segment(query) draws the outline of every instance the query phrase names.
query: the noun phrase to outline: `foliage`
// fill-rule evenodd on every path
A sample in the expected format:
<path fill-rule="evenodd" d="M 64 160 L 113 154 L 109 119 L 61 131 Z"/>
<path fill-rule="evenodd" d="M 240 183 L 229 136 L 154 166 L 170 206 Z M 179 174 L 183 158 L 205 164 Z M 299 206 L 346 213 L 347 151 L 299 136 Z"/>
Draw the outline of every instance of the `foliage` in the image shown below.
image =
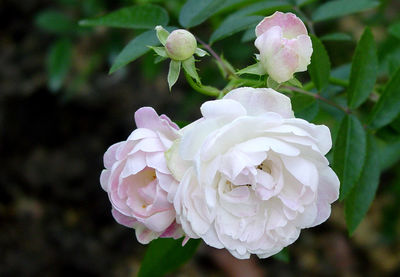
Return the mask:
<path fill-rule="evenodd" d="M 254 58 L 248 56 L 245 66 L 233 58 L 231 62 L 214 55 L 210 45 L 199 39 L 200 46 L 215 58 L 222 73 L 220 79 L 225 79 L 225 86 L 220 90 L 221 82 L 214 79 L 212 86 L 202 85 L 195 66 L 195 58 L 185 62 L 168 61 L 170 70 L 167 78 L 170 89 L 177 81 L 182 67 L 188 82 L 194 91 L 210 96 L 219 97 L 231 89 L 241 86 L 272 87 L 292 97 L 292 103 L 296 116 L 317 123 L 328 122 L 335 138 L 333 150 L 333 166 L 341 182 L 340 199 L 345 204 L 345 216 L 349 233 L 353 233 L 367 213 L 377 191 L 381 172 L 388 169 L 400 159 L 400 92 L 400 22 L 389 22 L 388 37 L 380 43 L 376 42 L 374 36 L 373 16 L 377 15 L 380 2 L 375 0 L 291 1 L 253 1 L 231 0 L 205 1 L 189 0 L 182 4 L 176 1 L 181 8 L 178 16 L 163 3 L 138 5 L 117 8 L 107 14 L 99 2 L 95 12 L 86 12 L 82 6 L 77 8 L 82 19 L 78 24 L 69 15 L 53 10 L 45 10 L 36 17 L 37 26 L 56 37 L 55 42 L 49 50 L 48 65 L 49 87 L 54 91 L 60 89 L 68 76 L 74 49 L 73 41 L 84 35 L 89 36 L 95 29 L 82 28 L 89 26 L 102 26 L 129 29 L 129 42 L 114 56 L 110 73 L 116 73 L 150 51 L 149 45 L 158 54 L 156 46 L 161 44 L 153 27 L 161 24 L 169 31 L 178 28 L 197 28 L 192 32 L 200 38 L 208 34 L 210 44 L 221 45 L 226 40 L 250 42 L 246 47 L 251 48 L 255 25 L 266 16 L 278 10 L 295 12 L 306 23 L 311 35 L 314 50 L 308 70 L 310 77 L 299 73 L 300 82 L 295 79 L 282 84 L 274 84 L 272 79 L 259 76 L 264 74 L 258 63 L 254 64 Z M 145 258 L 140 276 L 160 276 L 174 269 L 185 261 L 194 253 L 195 245 L 189 242 L 187 248 L 182 248 L 173 240 L 160 239 L 151 244 Z M 366 28 L 357 42 L 357 34 L 351 34 L 342 30 L 325 33 L 316 32 L 319 22 L 338 20 L 342 17 L 354 14 L 359 15 L 368 9 L 371 26 Z M 162 260 L 160 254 L 168 261 L 174 258 L 174 268 L 163 268 L 164 264 L 157 266 L 164 271 L 152 272 L 148 265 L 151 261 Z M 334 50 L 342 43 L 349 44 L 354 51 L 348 56 L 338 57 Z M 396 134 L 389 139 L 381 134 L 389 131 Z M 169 256 L 176 251 L 187 251 L 180 255 Z M 203 29 L 204 25 L 212 30 L 208 33 Z M 107 49 L 102 55 L 110 54 Z"/>

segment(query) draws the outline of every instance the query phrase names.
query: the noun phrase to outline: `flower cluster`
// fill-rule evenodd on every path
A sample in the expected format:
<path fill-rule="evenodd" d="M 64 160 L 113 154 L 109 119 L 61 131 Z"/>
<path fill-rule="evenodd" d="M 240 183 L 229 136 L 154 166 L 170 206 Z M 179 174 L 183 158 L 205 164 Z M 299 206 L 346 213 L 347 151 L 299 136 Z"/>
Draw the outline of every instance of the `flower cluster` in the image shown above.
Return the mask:
<path fill-rule="evenodd" d="M 339 196 L 339 181 L 325 156 L 332 147 L 330 130 L 325 125 L 316 125 L 294 117 L 289 97 L 269 88 L 257 88 L 243 87 L 232 90 L 221 99 L 205 102 L 201 107 L 202 118 L 180 129 L 165 115 L 159 116 L 151 107 L 140 108 L 135 114 L 136 128 L 126 141 L 112 145 L 104 155 L 105 170 L 101 173 L 101 185 L 108 194 L 112 205 L 112 213 L 117 222 L 135 229 L 138 240 L 144 244 L 158 237 L 185 237 L 184 242 L 191 238 L 201 238 L 210 246 L 227 249 L 237 258 L 246 259 L 253 253 L 264 259 L 277 253 L 297 239 L 302 229 L 314 226 L 326 221 L 330 214 L 331 205 Z M 311 43 L 303 23 L 291 14 L 276 13 L 261 22 L 256 29 L 257 38 L 255 43 L 260 52 L 260 61 L 269 75 L 278 82 L 289 80 L 294 72 L 306 70 L 312 50 Z"/>
<path fill-rule="evenodd" d="M 289 98 L 271 89 L 246 87 L 233 90 L 222 99 L 205 102 L 201 108 L 203 117 L 180 130 L 164 115 L 158 116 L 152 108 L 142 108 L 135 113 L 137 127 L 126 141 L 115 144 L 108 149 L 104 157 L 105 168 L 101 177 L 102 188 L 108 192 L 113 208 L 113 215 L 119 223 L 135 228 L 138 240 L 144 243 L 158 237 L 174 237 L 201 238 L 212 247 L 228 249 L 236 258 L 248 258 L 251 253 L 263 258 L 273 255 L 297 239 L 301 229 L 318 225 L 330 216 L 330 204 L 337 199 L 339 188 L 338 178 L 330 167 L 325 155 L 331 148 L 330 130 L 325 125 L 316 125 L 294 117 Z"/>

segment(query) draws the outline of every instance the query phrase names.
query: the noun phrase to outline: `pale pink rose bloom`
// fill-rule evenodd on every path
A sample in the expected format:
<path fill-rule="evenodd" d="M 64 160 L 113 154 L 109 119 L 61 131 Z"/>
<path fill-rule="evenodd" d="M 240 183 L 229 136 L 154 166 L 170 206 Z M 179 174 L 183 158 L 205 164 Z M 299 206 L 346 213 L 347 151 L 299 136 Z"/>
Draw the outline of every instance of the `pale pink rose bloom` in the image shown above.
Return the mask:
<path fill-rule="evenodd" d="M 265 18 L 258 24 L 255 30 L 257 38 L 254 43 L 260 52 L 259 59 L 263 67 L 267 72 L 271 78 L 280 83 L 290 80 L 295 72 L 306 71 L 311 59 L 312 51 L 312 43 L 304 24 L 297 16 L 292 13 L 275 12 L 273 15 Z"/>
<path fill-rule="evenodd" d="M 201 238 L 209 245 L 218 248 L 225 248 L 239 259 L 249 258 L 251 253 L 266 258 L 277 253 L 297 239 L 302 229 L 312 227 L 321 223 L 329 218 L 332 203 L 339 197 L 339 181 L 325 156 L 331 148 L 332 144 L 329 128 L 323 125 L 316 125 L 294 117 L 289 98 L 271 89 L 246 87 L 233 90 L 222 99 L 206 102 L 201 106 L 202 118 L 181 129 L 182 137 L 176 141 L 167 154 L 168 165 L 174 175 L 180 182 L 174 201 L 178 220 L 188 237 Z"/>
<path fill-rule="evenodd" d="M 135 114 L 137 129 L 133 131 L 126 141 L 119 142 L 109 147 L 104 156 L 104 165 L 106 169 L 102 171 L 100 181 L 102 188 L 108 193 L 112 206 L 112 213 L 117 223 L 136 229 L 136 235 L 139 242 L 147 243 L 158 237 L 169 237 L 178 238 L 183 235 L 182 230 L 175 220 L 176 214 L 172 203 L 177 187 L 177 182 L 171 174 L 167 167 L 164 153 L 178 137 L 178 127 L 165 115 L 158 116 L 154 109 L 147 106 L 138 110 Z"/>

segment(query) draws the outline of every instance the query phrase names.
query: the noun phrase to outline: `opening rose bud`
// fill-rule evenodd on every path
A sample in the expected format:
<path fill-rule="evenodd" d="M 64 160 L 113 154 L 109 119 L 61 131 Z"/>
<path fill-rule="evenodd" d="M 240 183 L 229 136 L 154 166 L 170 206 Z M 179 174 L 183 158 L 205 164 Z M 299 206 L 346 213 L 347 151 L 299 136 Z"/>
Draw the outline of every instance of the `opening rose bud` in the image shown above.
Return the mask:
<path fill-rule="evenodd" d="M 182 29 L 178 29 L 170 33 L 170 34 L 167 38 L 166 42 L 165 47 L 167 54 L 171 59 L 181 61 L 185 60 L 191 57 L 195 52 L 197 47 L 197 43 L 194 35 L 187 31 Z"/>
<path fill-rule="evenodd" d="M 312 51 L 312 43 L 304 24 L 297 16 L 292 13 L 275 12 L 273 15 L 265 18 L 257 25 L 255 30 L 257 38 L 254 43 L 260 52 L 260 62 L 271 78 L 280 83 L 290 80 L 295 72 L 306 71 L 311 59 Z"/>

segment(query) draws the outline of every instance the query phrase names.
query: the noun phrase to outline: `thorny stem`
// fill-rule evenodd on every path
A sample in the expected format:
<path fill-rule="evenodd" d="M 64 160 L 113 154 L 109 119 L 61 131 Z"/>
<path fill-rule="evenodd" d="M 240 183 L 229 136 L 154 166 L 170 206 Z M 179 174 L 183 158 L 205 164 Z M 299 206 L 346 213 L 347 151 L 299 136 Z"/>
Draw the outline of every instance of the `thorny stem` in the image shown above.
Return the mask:
<path fill-rule="evenodd" d="M 345 107 L 343 107 L 332 101 L 318 94 L 313 93 L 296 87 L 288 86 L 282 86 L 281 88 L 293 91 L 306 95 L 308 95 L 324 102 L 340 110 L 341 110 L 347 114 L 351 114 L 352 112 L 349 108 Z"/>
<path fill-rule="evenodd" d="M 235 72 L 231 71 L 225 64 L 219 55 L 212 49 L 210 45 L 201 40 L 200 38 L 196 37 L 196 38 L 200 44 L 202 44 L 204 48 L 208 50 L 209 52 L 217 61 L 222 67 L 229 76 L 236 77 Z"/>

